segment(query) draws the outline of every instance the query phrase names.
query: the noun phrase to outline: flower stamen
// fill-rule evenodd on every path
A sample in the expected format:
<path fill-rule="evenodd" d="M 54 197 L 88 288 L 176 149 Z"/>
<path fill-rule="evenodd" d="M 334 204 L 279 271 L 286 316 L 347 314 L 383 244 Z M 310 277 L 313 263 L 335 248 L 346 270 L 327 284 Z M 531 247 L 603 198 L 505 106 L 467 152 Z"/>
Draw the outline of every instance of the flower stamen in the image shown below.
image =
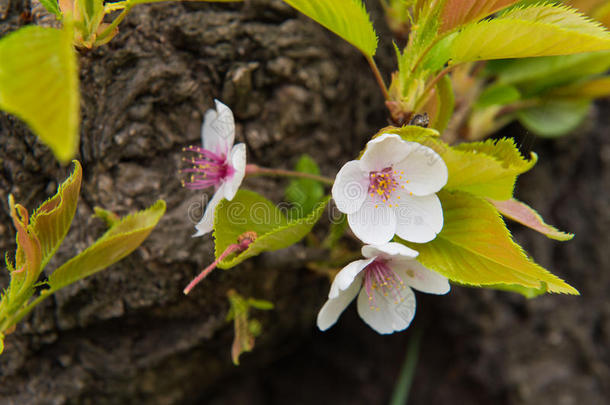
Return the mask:
<path fill-rule="evenodd" d="M 192 173 L 189 178 L 189 181 L 182 181 L 183 186 L 190 189 L 204 189 L 212 186 L 217 187 L 226 179 L 234 174 L 235 170 L 227 161 L 226 156 L 219 155 L 209 150 L 196 146 L 191 146 L 182 149 L 185 152 L 193 152 L 199 155 L 190 159 L 184 158 L 182 160 L 191 164 L 191 167 L 180 171 L 182 173 Z"/>
<path fill-rule="evenodd" d="M 405 188 L 404 184 L 399 183 L 408 183 L 408 180 L 402 180 L 404 174 L 404 170 L 399 172 L 391 167 L 387 167 L 382 170 L 369 173 L 369 185 L 368 192 L 371 197 L 379 196 L 383 202 L 387 202 L 395 191 L 400 188 L 401 189 Z M 397 196 L 398 200 L 401 197 Z M 389 206 L 392 207 L 391 203 Z"/>
<path fill-rule="evenodd" d="M 379 310 L 375 297 L 377 290 L 384 296 L 393 298 L 395 305 L 405 300 L 400 291 L 406 288 L 404 282 L 387 264 L 384 260 L 377 258 L 364 269 L 364 279 L 363 283 L 366 291 L 371 309 Z"/>

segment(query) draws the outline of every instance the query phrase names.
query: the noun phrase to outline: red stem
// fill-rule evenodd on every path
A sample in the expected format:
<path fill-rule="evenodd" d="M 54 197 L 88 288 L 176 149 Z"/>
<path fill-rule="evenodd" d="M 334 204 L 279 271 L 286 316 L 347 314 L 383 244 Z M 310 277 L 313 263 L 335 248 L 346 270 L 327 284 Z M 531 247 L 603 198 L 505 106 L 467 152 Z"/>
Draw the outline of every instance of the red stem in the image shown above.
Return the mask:
<path fill-rule="evenodd" d="M 227 248 L 216 260 L 203 270 L 201 272 L 198 276 L 191 281 L 183 291 L 184 295 L 188 295 L 191 290 L 200 282 L 210 274 L 217 266 L 217 265 L 229 255 L 237 251 L 243 250 L 242 245 L 240 244 L 231 244 Z"/>

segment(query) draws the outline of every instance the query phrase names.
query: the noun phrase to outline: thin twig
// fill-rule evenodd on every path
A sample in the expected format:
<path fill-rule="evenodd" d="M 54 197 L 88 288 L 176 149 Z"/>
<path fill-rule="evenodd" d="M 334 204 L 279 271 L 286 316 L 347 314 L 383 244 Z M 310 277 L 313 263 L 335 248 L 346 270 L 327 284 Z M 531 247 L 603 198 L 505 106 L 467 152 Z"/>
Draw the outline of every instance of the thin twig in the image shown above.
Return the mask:
<path fill-rule="evenodd" d="M 376 80 L 381 90 L 386 101 L 391 99 L 390 98 L 389 93 L 384 81 L 378 68 L 373 58 L 369 56 L 366 56 L 367 61 L 373 72 Z"/>

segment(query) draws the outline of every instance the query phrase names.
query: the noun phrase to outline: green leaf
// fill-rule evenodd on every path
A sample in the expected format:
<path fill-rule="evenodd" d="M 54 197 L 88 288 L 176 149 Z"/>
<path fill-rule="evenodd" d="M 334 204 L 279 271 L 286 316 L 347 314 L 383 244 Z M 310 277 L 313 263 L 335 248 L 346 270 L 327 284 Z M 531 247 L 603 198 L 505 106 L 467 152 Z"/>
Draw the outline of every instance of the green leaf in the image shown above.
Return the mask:
<path fill-rule="evenodd" d="M 231 353 L 234 365 L 239 365 L 239 358 L 242 353 L 251 351 L 254 347 L 255 340 L 253 334 L 250 333 L 248 325 L 249 306 L 246 300 L 234 290 L 229 290 L 227 294 L 230 304 L 230 310 L 231 318 L 234 322 L 234 338 Z"/>
<path fill-rule="evenodd" d="M 224 200 L 216 207 L 215 218 L 214 235 L 216 243 L 215 247 L 216 259 L 226 250 L 228 246 L 236 243 L 239 236 L 248 231 L 256 231 L 257 237 L 246 250 L 237 254 L 231 255 L 219 263 L 219 267 L 225 269 L 231 268 L 249 258 L 257 255 L 264 251 L 271 251 L 281 249 L 293 245 L 307 235 L 321 216 L 330 198 L 328 197 L 321 201 L 313 211 L 305 217 L 289 221 L 281 210 L 270 201 L 256 193 L 240 189 L 232 201 Z"/>
<path fill-rule="evenodd" d="M 347 220 L 347 216 L 341 212 L 338 219 L 331 221 L 330 229 L 328 234 L 322 243 L 322 246 L 327 249 L 333 249 L 337 243 L 344 234 L 348 225 Z"/>
<path fill-rule="evenodd" d="M 120 217 L 116 214 L 110 211 L 97 206 L 94 206 L 94 212 L 93 217 L 97 217 L 105 222 L 108 228 L 110 228 L 120 222 Z"/>
<path fill-rule="evenodd" d="M 515 86 L 509 85 L 496 84 L 485 88 L 475 103 L 475 108 L 486 108 L 495 105 L 505 105 L 517 101 L 522 97 L 519 91 Z"/>
<path fill-rule="evenodd" d="M 442 204 L 444 217 L 444 225 L 442 230 L 434 240 L 426 244 L 403 243 L 419 252 L 418 260 L 425 266 L 459 283 L 476 286 L 502 284 L 514 284 L 529 288 L 540 288 L 546 282 L 546 292 L 578 294 L 578 291 L 528 258 L 522 248 L 511 240 L 510 234 L 495 208 L 483 199 L 461 192 L 452 192 L 442 191 L 438 194 Z"/>
<path fill-rule="evenodd" d="M 32 26 L 22 28 L 0 39 L 0 108 L 24 120 L 36 134 L 53 152 L 60 162 L 67 163 L 75 154 L 78 142 L 79 112 L 79 87 L 76 55 L 72 44 L 73 30 L 71 24 L 65 24 L 62 30 Z"/>
<path fill-rule="evenodd" d="M 465 24 L 471 22 L 476 22 L 502 9 L 519 2 L 519 0 L 445 0 L 441 14 L 442 21 L 439 33 L 441 33 L 452 30 Z"/>
<path fill-rule="evenodd" d="M 316 205 L 324 195 L 324 188 L 321 183 L 315 180 L 303 178 L 292 179 L 285 191 L 286 200 L 292 204 L 296 213 L 295 217 L 302 217 L 312 212 Z M 295 170 L 300 172 L 319 175 L 319 168 L 315 161 L 308 155 L 302 155 L 296 165 Z"/>
<path fill-rule="evenodd" d="M 543 234 L 552 239 L 563 241 L 569 240 L 573 238 L 574 234 L 562 232 L 550 225 L 546 224 L 539 214 L 525 203 L 512 199 L 504 201 L 500 201 L 489 199 L 488 200 L 503 216 L 511 219 L 523 225 Z"/>
<path fill-rule="evenodd" d="M 47 11 L 53 14 L 57 17 L 61 17 L 61 12 L 59 8 L 58 1 L 56 0 L 40 0 L 40 2 L 44 7 Z"/>
<path fill-rule="evenodd" d="M 285 0 L 283 1 L 336 34 L 359 49 L 364 55 L 370 58 L 374 56 L 377 48 L 377 37 L 369 16 L 361 0 Z"/>
<path fill-rule="evenodd" d="M 250 307 L 261 310 L 272 310 L 274 307 L 273 303 L 269 301 L 265 300 L 256 299 L 252 298 L 248 298 L 247 302 Z"/>
<path fill-rule="evenodd" d="M 580 54 L 505 60 L 490 61 L 486 67 L 487 71 L 496 76 L 499 84 L 508 85 L 516 85 L 522 93 L 530 96 L 538 94 L 546 89 L 573 82 L 587 76 L 602 74 L 610 68 L 610 52 L 600 51 Z"/>
<path fill-rule="evenodd" d="M 591 104 L 590 100 L 555 99 L 555 100 L 542 101 L 541 105 L 518 110 L 516 114 L 519 120 L 526 128 L 540 136 L 547 137 L 555 137 L 567 134 L 575 130 L 583 122 L 587 115 Z"/>
<path fill-rule="evenodd" d="M 383 129 L 378 133 L 396 133 L 406 140 L 420 143 L 436 151 L 441 157 L 447 166 L 449 175 L 447 184 L 443 187 L 447 190 L 460 190 L 476 195 L 501 200 L 506 200 L 512 198 L 516 177 L 528 170 L 536 163 L 537 157 L 533 153 L 531 159 L 527 160 L 522 157 L 512 139 L 488 140 L 484 142 L 464 143 L 455 147 L 451 147 L 437 138 L 426 135 L 423 131 L 408 126 L 400 128 L 389 127 Z"/>
<path fill-rule="evenodd" d="M 574 98 L 586 99 L 601 98 L 610 96 L 610 76 L 605 76 L 603 77 L 595 78 L 579 82 L 551 90 L 548 94 L 549 97 Z"/>
<path fill-rule="evenodd" d="M 50 293 L 81 279 L 91 275 L 117 262 L 135 250 L 148 236 L 165 212 L 166 206 L 164 200 L 159 200 L 153 205 L 147 209 L 125 217 L 113 226 L 93 244 L 78 255 L 74 257 L 54 271 L 49 277 L 48 282 L 51 288 Z"/>
<path fill-rule="evenodd" d="M 540 56 L 560 55 L 605 50 L 610 50 L 610 33 L 599 24 L 590 20 L 572 8 L 544 5 L 513 9 L 492 20 L 486 20 L 464 27 L 455 38 L 452 44 L 452 58 L 454 63 L 482 60 L 510 58 L 520 58 Z"/>
<path fill-rule="evenodd" d="M 435 93 L 437 100 L 435 116 L 430 125 L 433 128 L 442 133 L 447 127 L 454 111 L 455 99 L 451 80 L 447 74 L 440 79 L 435 88 Z"/>
<path fill-rule="evenodd" d="M 426 55 L 422 64 L 424 70 L 431 71 L 439 71 L 449 60 L 451 58 L 453 42 L 458 33 L 456 32 L 444 37 L 436 43 Z M 399 70 L 400 72 L 404 72 L 404 68 Z"/>
<path fill-rule="evenodd" d="M 32 214 L 30 226 L 40 242 L 42 251 L 42 262 L 41 267 L 44 268 L 50 259 L 55 253 L 67 234 L 76 210 L 81 185 L 82 175 L 82 169 L 80 164 L 77 160 L 73 161 L 74 166 L 74 170 L 70 177 L 63 182 L 59 187 L 57 193 L 51 198 L 45 202 Z"/>

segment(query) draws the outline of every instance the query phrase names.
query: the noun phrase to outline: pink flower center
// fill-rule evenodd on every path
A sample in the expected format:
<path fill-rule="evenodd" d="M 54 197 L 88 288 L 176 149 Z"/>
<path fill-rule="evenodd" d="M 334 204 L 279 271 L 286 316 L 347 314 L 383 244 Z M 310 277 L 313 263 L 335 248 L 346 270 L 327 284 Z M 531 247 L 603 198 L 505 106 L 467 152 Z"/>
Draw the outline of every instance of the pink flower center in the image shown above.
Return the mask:
<path fill-rule="evenodd" d="M 191 163 L 192 167 L 181 170 L 181 173 L 191 173 L 188 181 L 182 181 L 183 186 L 190 189 L 204 189 L 213 186 L 217 188 L 227 179 L 231 177 L 235 171 L 233 167 L 228 162 L 226 156 L 216 154 L 206 149 L 195 146 L 190 146 L 182 150 L 186 152 L 194 152 L 198 155 L 190 159 L 183 158 L 183 161 Z"/>
<path fill-rule="evenodd" d="M 391 296 L 396 305 L 404 300 L 400 291 L 406 288 L 405 284 L 401 278 L 390 268 L 384 260 L 377 258 L 365 268 L 363 285 L 367 293 L 371 309 L 375 309 L 379 310 L 375 298 L 375 294 L 377 290 L 386 297 Z"/>
<path fill-rule="evenodd" d="M 410 182 L 403 179 L 404 171 L 399 171 L 395 170 L 391 167 L 387 167 L 379 171 L 373 171 L 369 173 L 369 184 L 368 191 L 371 197 L 376 198 L 380 198 L 383 202 L 387 202 L 389 200 L 393 193 L 400 189 L 404 189 L 406 184 Z M 399 195 L 396 199 L 400 199 Z"/>

